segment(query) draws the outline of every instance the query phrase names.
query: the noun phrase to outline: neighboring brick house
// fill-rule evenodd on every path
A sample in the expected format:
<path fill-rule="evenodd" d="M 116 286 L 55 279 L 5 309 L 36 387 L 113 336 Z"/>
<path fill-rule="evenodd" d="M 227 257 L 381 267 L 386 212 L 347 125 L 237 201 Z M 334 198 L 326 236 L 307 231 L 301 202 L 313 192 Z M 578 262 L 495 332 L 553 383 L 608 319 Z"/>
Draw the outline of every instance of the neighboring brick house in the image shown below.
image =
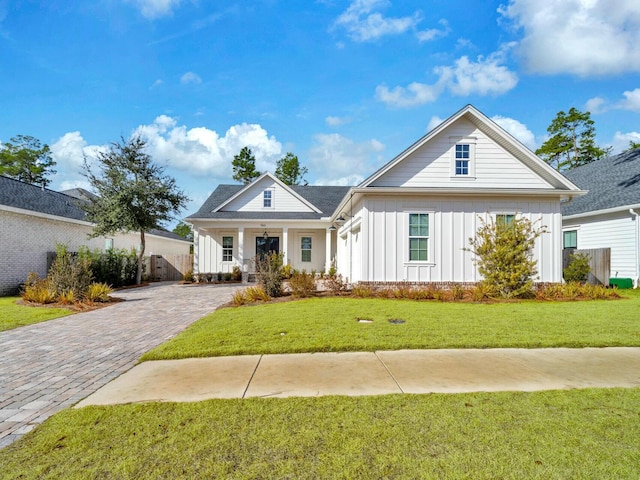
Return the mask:
<path fill-rule="evenodd" d="M 139 233 L 131 233 L 104 237 L 88 238 L 92 230 L 92 224 L 85 220 L 85 213 L 77 206 L 78 198 L 89 193 L 81 190 L 70 191 L 66 194 L 28 184 L 0 175 L 0 296 L 15 293 L 19 285 L 24 282 L 30 271 L 42 276 L 46 275 L 47 261 L 47 252 L 55 251 L 56 243 L 67 245 L 71 251 L 83 246 L 93 249 L 104 250 L 108 247 L 130 249 L 139 247 Z M 146 234 L 146 242 L 145 255 L 170 255 L 189 254 L 190 242 L 168 231 L 154 230 Z"/>

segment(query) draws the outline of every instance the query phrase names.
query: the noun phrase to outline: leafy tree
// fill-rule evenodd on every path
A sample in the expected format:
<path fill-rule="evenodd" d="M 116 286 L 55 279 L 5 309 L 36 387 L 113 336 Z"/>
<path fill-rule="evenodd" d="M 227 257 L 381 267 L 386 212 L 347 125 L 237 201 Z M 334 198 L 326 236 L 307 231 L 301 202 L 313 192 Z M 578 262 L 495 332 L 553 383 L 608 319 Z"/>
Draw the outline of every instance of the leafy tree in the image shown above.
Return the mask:
<path fill-rule="evenodd" d="M 28 183 L 45 187 L 51 182 L 46 176 L 57 173 L 52 168 L 57 163 L 51 158 L 49 145 L 42 145 L 38 139 L 30 136 L 19 135 L 11 138 L 9 142 L 0 145 L 0 174 Z"/>
<path fill-rule="evenodd" d="M 560 171 L 567 170 L 603 158 L 611 153 L 611 148 L 602 149 L 595 144 L 595 129 L 594 122 L 590 117 L 590 112 L 582 112 L 573 107 L 567 113 L 560 111 L 547 129 L 550 137 L 535 153 L 540 156 L 550 165 Z"/>
<path fill-rule="evenodd" d="M 246 146 L 241 149 L 239 154 L 234 156 L 232 163 L 233 171 L 233 179 L 237 181 L 242 181 L 245 185 L 249 183 L 260 176 L 260 172 L 256 170 L 255 164 L 256 160 L 250 148 Z"/>
<path fill-rule="evenodd" d="M 546 227 L 538 227 L 531 221 L 522 217 L 515 216 L 508 221 L 499 218 L 496 222 L 492 219 L 488 222 L 480 218 L 481 225 L 474 238 L 469 239 L 471 247 L 464 249 L 476 255 L 475 263 L 479 272 L 483 277 L 482 285 L 491 294 L 506 298 L 522 297 L 531 294 L 533 283 L 533 277 L 537 274 L 536 261 L 531 257 L 536 238 L 546 232 Z"/>
<path fill-rule="evenodd" d="M 627 150 L 631 150 L 635 149 L 640 148 L 640 142 L 630 141 L 629 144 L 629 146 Z"/>
<path fill-rule="evenodd" d="M 301 185 L 299 184 L 307 185 L 308 182 L 303 177 L 308 173 L 308 169 L 303 166 L 301 167 L 297 156 L 290 152 L 288 152 L 284 157 L 277 161 L 277 167 L 275 172 L 275 176 L 287 185 Z"/>
<path fill-rule="evenodd" d="M 185 223 L 181 221 L 173 228 L 172 232 L 190 241 L 193 241 L 193 232 L 190 226 Z"/>
<path fill-rule="evenodd" d="M 126 141 L 122 138 L 120 143 L 113 143 L 108 151 L 98 153 L 99 172 L 95 173 L 85 159 L 84 168 L 85 175 L 98 196 L 85 204 L 80 205 L 87 213 L 88 220 L 95 224 L 92 236 L 108 235 L 124 231 L 140 231 L 140 245 L 136 277 L 136 282 L 141 283 L 143 260 L 145 249 L 145 232 L 162 227 L 162 223 L 171 220 L 174 214 L 187 205 L 188 197 L 177 188 L 175 180 L 164 174 L 164 169 L 154 163 L 149 155 L 144 152 L 146 144 L 140 137 L 134 137 Z"/>

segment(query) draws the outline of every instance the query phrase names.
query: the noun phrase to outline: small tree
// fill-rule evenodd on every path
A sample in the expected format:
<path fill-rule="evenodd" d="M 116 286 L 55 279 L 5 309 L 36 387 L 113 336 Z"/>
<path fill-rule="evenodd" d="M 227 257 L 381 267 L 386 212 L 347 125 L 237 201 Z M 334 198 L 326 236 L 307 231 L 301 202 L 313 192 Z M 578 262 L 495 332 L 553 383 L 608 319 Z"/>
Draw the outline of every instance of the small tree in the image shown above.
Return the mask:
<path fill-rule="evenodd" d="M 537 273 L 536 262 L 532 257 L 532 252 L 536 239 L 546 231 L 546 226 L 538 227 L 531 221 L 522 217 L 499 217 L 497 221 L 492 219 L 487 222 L 480 217 L 481 225 L 474 238 L 469 239 L 471 247 L 464 249 L 477 255 L 474 261 L 483 279 L 482 284 L 491 294 L 506 298 L 513 298 L 527 296 L 532 292 L 533 278 Z"/>
<path fill-rule="evenodd" d="M 260 176 L 260 172 L 256 170 L 256 159 L 249 147 L 245 146 L 241 150 L 239 154 L 235 155 L 232 162 L 233 174 L 233 178 L 234 180 L 243 182 L 245 185 L 249 183 Z"/>
<path fill-rule="evenodd" d="M 560 111 L 547 129 L 550 137 L 535 153 L 560 172 L 601 159 L 610 154 L 611 148 L 602 149 L 595 144 L 595 129 L 594 122 L 590 116 L 590 112 L 582 112 L 573 107 L 567 113 Z"/>
<path fill-rule="evenodd" d="M 175 180 L 164 174 L 164 169 L 154 163 L 149 155 L 144 152 L 146 144 L 140 137 L 134 137 L 126 141 L 122 139 L 121 143 L 113 143 L 108 152 L 98 152 L 99 171 L 95 174 L 85 159 L 84 172 L 91 185 L 98 195 L 89 202 L 80 205 L 87 213 L 88 220 L 95 224 L 92 236 L 110 235 L 121 232 L 136 231 L 140 233 L 140 245 L 136 277 L 136 283 L 141 283 L 145 244 L 145 233 L 153 229 L 162 228 L 162 224 L 172 219 L 174 214 L 187 205 L 188 197 L 177 188 Z"/>
<path fill-rule="evenodd" d="M 256 274 L 257 282 L 270 297 L 278 297 L 282 295 L 283 267 L 283 253 L 270 252 L 265 254 L 256 256 L 253 260 Z"/>
<path fill-rule="evenodd" d="M 300 165 L 299 160 L 297 156 L 290 152 L 288 152 L 284 157 L 277 161 L 275 176 L 287 185 L 301 185 L 299 184 L 307 185 L 307 181 L 303 178 L 308 172 L 308 168 Z"/>
<path fill-rule="evenodd" d="M 51 158 L 49 145 L 41 145 L 40 141 L 35 137 L 19 135 L 11 138 L 9 142 L 0 145 L 0 174 L 31 184 L 38 185 L 45 187 L 51 182 L 46 176 L 57 173 L 51 168 L 57 163 Z"/>
<path fill-rule="evenodd" d="M 185 223 L 181 221 L 173 228 L 172 232 L 186 239 L 186 240 L 193 241 L 193 232 L 190 226 Z"/>

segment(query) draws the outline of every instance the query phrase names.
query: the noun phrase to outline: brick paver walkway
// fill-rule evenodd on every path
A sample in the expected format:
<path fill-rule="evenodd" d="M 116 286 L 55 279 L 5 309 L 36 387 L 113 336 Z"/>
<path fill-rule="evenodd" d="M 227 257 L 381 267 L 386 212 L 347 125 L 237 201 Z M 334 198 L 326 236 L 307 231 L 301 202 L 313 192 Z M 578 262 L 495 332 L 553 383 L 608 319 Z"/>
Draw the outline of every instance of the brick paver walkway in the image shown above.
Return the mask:
<path fill-rule="evenodd" d="M 208 285 L 204 286 L 160 283 L 148 287 L 119 291 L 113 295 L 127 300 L 102 309 L 77 314 L 38 324 L 0 332 L 0 448 L 10 444 L 58 411 L 76 403 L 136 364 L 139 357 L 146 351 L 174 336 L 196 320 L 230 300 L 233 292 L 237 287 Z"/>

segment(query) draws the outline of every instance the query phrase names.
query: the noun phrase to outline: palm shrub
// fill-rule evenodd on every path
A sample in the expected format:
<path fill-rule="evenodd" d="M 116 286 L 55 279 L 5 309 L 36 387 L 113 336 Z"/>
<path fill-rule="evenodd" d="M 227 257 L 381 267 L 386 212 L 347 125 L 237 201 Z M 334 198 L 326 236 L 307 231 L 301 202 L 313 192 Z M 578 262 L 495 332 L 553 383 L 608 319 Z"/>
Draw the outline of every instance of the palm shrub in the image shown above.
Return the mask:
<path fill-rule="evenodd" d="M 275 252 L 271 252 L 263 255 L 257 255 L 253 260 L 257 282 L 269 297 L 278 297 L 282 295 L 283 267 L 283 254 Z"/>
<path fill-rule="evenodd" d="M 105 283 L 91 283 L 87 288 L 85 292 L 84 297 L 87 301 L 92 302 L 109 302 L 109 295 L 112 291 L 110 286 Z"/>
<path fill-rule="evenodd" d="M 474 262 L 483 278 L 482 284 L 492 296 L 497 296 L 505 298 L 519 298 L 533 295 L 533 278 L 537 273 L 536 262 L 533 258 L 533 249 L 537 238 L 548 230 L 543 226 L 539 226 L 525 217 L 515 216 L 509 221 L 491 219 L 487 221 L 479 217 L 481 224 L 474 238 L 469 238 L 470 248 L 464 249 L 475 254 Z"/>

